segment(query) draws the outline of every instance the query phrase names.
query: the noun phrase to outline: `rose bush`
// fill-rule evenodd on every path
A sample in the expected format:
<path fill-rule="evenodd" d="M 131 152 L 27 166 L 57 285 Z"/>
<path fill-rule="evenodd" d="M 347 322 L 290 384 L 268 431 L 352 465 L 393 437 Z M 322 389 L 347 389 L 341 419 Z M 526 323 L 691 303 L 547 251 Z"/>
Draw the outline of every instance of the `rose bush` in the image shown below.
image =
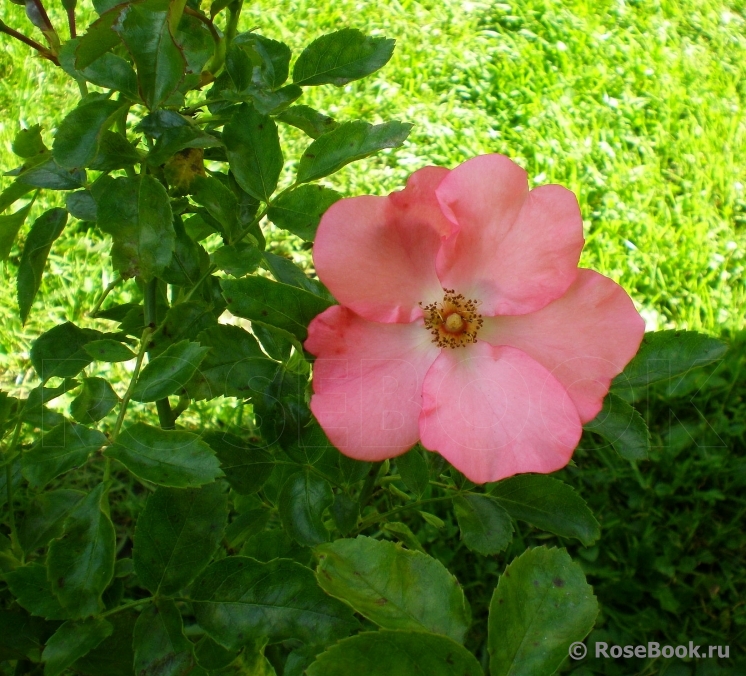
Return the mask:
<path fill-rule="evenodd" d="M 590 586 L 563 546 L 570 538 L 592 546 L 601 527 L 581 497 L 568 484 L 543 474 L 566 464 L 584 426 L 633 462 L 645 456 L 650 442 L 644 421 L 629 402 L 642 387 L 718 358 L 719 342 L 688 332 L 652 334 L 626 368 L 641 338 L 642 325 L 627 295 L 609 279 L 577 268 L 583 231 L 574 197 L 554 185 L 528 192 L 524 172 L 501 156 L 478 157 L 455 169 L 427 168 L 415 173 L 406 189 L 391 196 L 347 199 L 319 182 L 349 163 L 403 143 L 412 125 L 399 122 L 338 121 L 298 101 L 307 87 L 344 85 L 376 71 L 389 61 L 395 42 L 346 28 L 318 37 L 293 60 L 290 46 L 239 27 L 242 0 L 217 0 L 204 9 L 198 0 L 93 0 L 97 19 L 78 31 L 75 0 L 64 2 L 67 40 L 39 0 L 22 3 L 45 46 L 0 21 L 0 33 L 23 42 L 76 81 L 82 98 L 53 132 L 39 125 L 19 131 L 12 148 L 20 160 L 0 198 L 0 257 L 15 268 L 19 315 L 24 322 L 38 307 L 48 255 L 66 226 L 110 242 L 112 277 L 80 327 L 69 320 L 47 328 L 29 347 L 34 389 L 1 393 L 0 673 L 97 676 L 219 674 L 462 676 L 553 673 L 592 628 L 599 608 Z M 482 631 L 472 632 L 472 602 L 483 583 L 462 585 L 430 548 L 428 533 L 487 558 L 502 572 Z M 320 281 L 279 253 L 266 221 L 313 244 Z M 517 519 L 549 532 L 559 546 L 527 548 L 521 536 L 507 556 Z M 279 126 L 306 147 L 293 167 L 286 167 Z M 213 403 L 204 425 L 188 414 L 205 401 Z M 529 471 L 479 488 L 466 477 L 483 482 Z M 422 453 L 418 440 L 441 455 Z"/>

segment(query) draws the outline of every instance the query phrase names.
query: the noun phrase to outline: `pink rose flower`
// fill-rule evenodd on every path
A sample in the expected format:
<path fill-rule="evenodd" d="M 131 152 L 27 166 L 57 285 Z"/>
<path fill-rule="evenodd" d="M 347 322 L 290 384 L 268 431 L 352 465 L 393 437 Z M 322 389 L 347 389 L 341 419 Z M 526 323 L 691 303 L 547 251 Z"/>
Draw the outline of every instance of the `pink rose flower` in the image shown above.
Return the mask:
<path fill-rule="evenodd" d="M 401 455 L 418 442 L 441 455 L 471 480 L 481 484 L 525 472 L 549 473 L 566 466 L 582 434 L 582 424 L 597 416 L 611 381 L 637 352 L 645 326 L 625 290 L 596 271 L 576 267 L 584 244 L 581 214 L 573 192 L 554 184 L 529 190 L 525 171 L 504 156 L 494 154 L 475 157 L 454 169 L 427 167 L 412 174 L 405 189 L 385 197 L 363 196 L 340 200 L 327 210 L 319 226 L 313 252 L 317 275 L 339 302 L 312 320 L 305 348 L 315 356 L 311 409 L 333 444 L 349 457 L 372 462 Z"/>

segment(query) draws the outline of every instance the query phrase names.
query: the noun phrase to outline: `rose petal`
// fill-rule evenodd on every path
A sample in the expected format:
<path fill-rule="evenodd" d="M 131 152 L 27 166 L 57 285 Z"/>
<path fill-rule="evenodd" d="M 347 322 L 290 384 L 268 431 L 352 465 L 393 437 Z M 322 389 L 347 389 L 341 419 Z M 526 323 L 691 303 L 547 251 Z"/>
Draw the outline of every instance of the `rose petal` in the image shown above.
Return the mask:
<path fill-rule="evenodd" d="M 437 270 L 443 286 L 481 302 L 480 310 L 483 315 L 522 314 L 535 311 L 562 295 L 574 280 L 583 241 L 582 220 L 575 194 L 559 185 L 545 185 L 529 192 L 525 171 L 506 157 L 494 154 L 473 158 L 451 171 L 438 187 L 436 192 L 444 212 L 457 227 L 443 244 L 437 260 Z"/>
<path fill-rule="evenodd" d="M 522 350 L 544 366 L 564 385 L 577 408 L 583 423 L 592 420 L 598 413 L 613 377 L 619 374 L 637 352 L 644 333 L 644 322 L 624 289 L 608 278 L 592 270 L 581 269 L 574 283 L 563 296 L 537 312 L 519 316 L 486 318 L 478 338 L 496 346 L 509 345 Z"/>
<path fill-rule="evenodd" d="M 564 467 L 569 460 L 581 436 L 582 428 L 576 409 L 562 385 L 542 366 L 526 354 L 512 347 L 494 347 L 482 341 L 464 348 L 443 350 L 426 375 L 423 390 L 423 409 L 420 419 L 421 443 L 427 448 L 438 452 L 473 482 L 484 483 L 526 472 L 548 473 Z"/>
<path fill-rule="evenodd" d="M 451 231 L 452 226 L 444 217 L 435 198 L 435 188 L 449 172 L 445 168 L 427 167 L 412 174 L 404 190 L 385 197 L 362 196 L 340 200 L 331 206 L 321 219 L 314 246 L 314 263 L 320 279 L 340 302 L 371 321 L 390 322 L 409 322 L 423 315 L 417 302 L 427 303 L 442 299 L 442 291 L 435 269 L 435 259 L 443 236 Z"/>
<path fill-rule="evenodd" d="M 431 343 L 431 337 L 420 320 L 407 324 L 388 324 L 368 322 L 343 306 L 333 306 L 315 318 L 309 326 L 309 336 L 305 343 L 305 348 L 315 356 L 311 409 L 332 443 L 346 455 L 360 460 L 375 461 L 396 456 L 408 450 L 419 438 L 418 420 L 422 403 L 422 383 L 426 372 L 438 355 L 439 349 Z"/>

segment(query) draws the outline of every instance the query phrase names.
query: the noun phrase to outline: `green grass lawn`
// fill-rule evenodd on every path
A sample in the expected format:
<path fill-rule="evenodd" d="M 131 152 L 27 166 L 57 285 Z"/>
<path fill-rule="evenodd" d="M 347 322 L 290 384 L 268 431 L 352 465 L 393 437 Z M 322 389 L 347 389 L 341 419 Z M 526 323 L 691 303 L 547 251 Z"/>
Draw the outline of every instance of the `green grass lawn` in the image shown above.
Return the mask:
<path fill-rule="evenodd" d="M 453 166 L 477 154 L 501 151 L 525 166 L 534 184 L 561 183 L 578 193 L 587 233 L 582 263 L 614 278 L 630 292 L 650 328 L 689 328 L 732 337 L 745 325 L 746 293 L 746 2 L 709 0 L 649 1 L 529 0 L 518 3 L 393 0 L 389 2 L 278 0 L 245 7 L 242 27 L 288 42 L 296 54 L 317 35 L 346 26 L 398 39 L 394 58 L 381 72 L 341 91 L 329 86 L 307 92 L 303 101 L 342 119 L 399 119 L 416 125 L 404 148 L 350 166 L 334 176 L 332 186 L 347 194 L 381 194 L 401 188 L 409 172 L 428 164 Z M 563 476 L 583 493 L 603 524 L 599 547 L 571 551 L 583 563 L 603 607 L 597 635 L 628 642 L 692 640 L 730 646 L 732 656 L 746 643 L 746 539 L 743 534 L 746 476 L 746 386 L 742 380 L 746 350 L 741 336 L 724 363 L 671 391 L 655 390 L 645 407 L 657 447 L 652 460 L 633 467 L 607 450 L 584 446 Z M 16 393 L 37 385 L 27 355 L 32 338 L 63 319 L 89 326 L 86 314 L 113 275 L 108 260 L 109 241 L 71 223 L 52 251 L 42 288 L 25 328 L 19 322 L 15 297 L 18 246 L 0 272 L 0 388 Z M 48 142 L 55 125 L 75 103 L 78 90 L 49 63 L 36 58 L 24 47 L 0 35 L 0 164 L 8 170 L 18 164 L 9 147 L 19 125 L 43 124 Z M 464 584 L 479 621 L 503 564 L 475 556 L 423 523 L 411 523 L 431 553 L 448 561 Z M 639 673 L 675 676 L 717 676 L 717 666 L 676 661 L 654 663 Z M 32 29 L 21 8 L 5 0 L 3 21 L 31 35 Z M 578 668 L 577 673 L 630 674 L 630 667 L 611 662 Z M 529 530 L 515 539 L 513 555 L 538 536 Z M 288 170 L 301 153 L 300 138 L 292 136 Z M 483 638 L 476 629 L 469 646 L 481 659 Z M 47 191 L 34 209 L 37 215 L 58 197 Z M 277 237 L 275 245 L 289 251 L 296 240 Z M 127 288 L 113 292 L 112 299 L 127 299 Z M 58 26 L 64 25 L 60 11 L 50 11 Z"/>
<path fill-rule="evenodd" d="M 453 166 L 477 153 L 503 152 L 525 166 L 534 183 L 559 182 L 577 192 L 585 221 L 587 243 L 582 262 L 616 279 L 630 292 L 651 327 L 679 327 L 717 332 L 742 326 L 746 294 L 744 264 L 746 209 L 746 119 L 746 42 L 743 4 L 704 0 L 677 2 L 611 2 L 530 0 L 522 3 L 436 2 L 359 3 L 343 0 L 325 5 L 301 0 L 283 0 L 247 6 L 241 25 L 284 40 L 297 52 L 318 34 L 347 25 L 398 39 L 391 63 L 372 78 L 346 86 L 344 94 L 329 85 L 307 93 L 304 100 L 342 119 L 402 119 L 416 125 L 404 149 L 348 167 L 333 179 L 346 194 L 383 193 L 401 187 L 410 171 L 430 163 Z M 47 277 L 27 330 L 22 330 L 16 318 L 13 259 L 5 268 L 0 301 L 4 383 L 23 377 L 29 338 L 61 315 L 77 321 L 95 301 L 106 244 L 90 242 L 70 227 L 55 248 L 58 275 Z M 0 61 L 0 163 L 9 169 L 16 164 L 9 147 L 19 124 L 42 123 L 49 132 L 75 101 L 74 85 L 23 46 L 4 37 Z M 6 4 L 6 23 L 31 32 L 21 7 Z"/>

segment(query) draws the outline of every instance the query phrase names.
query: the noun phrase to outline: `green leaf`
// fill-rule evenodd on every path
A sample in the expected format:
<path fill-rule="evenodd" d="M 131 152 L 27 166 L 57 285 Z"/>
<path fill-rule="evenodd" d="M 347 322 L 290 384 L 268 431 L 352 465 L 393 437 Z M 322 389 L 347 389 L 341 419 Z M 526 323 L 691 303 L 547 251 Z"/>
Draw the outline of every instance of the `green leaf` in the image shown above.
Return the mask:
<path fill-rule="evenodd" d="M 584 429 L 598 434 L 610 443 L 621 456 L 630 461 L 647 459 L 650 448 L 650 432 L 640 413 L 624 400 L 610 392 L 604 400 L 602 409 L 594 419 L 584 425 Z"/>
<path fill-rule="evenodd" d="M 67 392 L 77 387 L 80 383 L 76 380 L 67 377 L 58 387 L 54 388 L 39 386 L 30 391 L 26 403 L 24 410 L 24 415 L 31 413 L 35 414 L 39 410 L 46 404 Z"/>
<path fill-rule="evenodd" d="M 13 245 L 20 229 L 27 217 L 33 205 L 33 200 L 25 206 L 13 213 L 6 215 L 0 217 L 0 261 L 5 261 L 10 254 Z"/>
<path fill-rule="evenodd" d="M 406 550 L 391 542 L 376 540 L 360 535 L 355 539 L 342 539 L 315 547 L 319 561 L 316 576 L 321 587 L 329 594 L 346 602 L 362 615 L 385 629 L 409 629 L 445 635 L 459 642 L 463 641 L 471 620 L 470 608 L 458 582 L 440 562 L 418 551 Z"/>
<path fill-rule="evenodd" d="M 199 214 L 195 214 L 184 219 L 185 230 L 191 239 L 196 242 L 199 242 L 216 232 L 220 232 L 220 228 L 216 228 L 209 224 L 205 218 Z M 210 218 L 211 222 L 215 220 Z"/>
<path fill-rule="evenodd" d="M 335 524 L 339 530 L 344 535 L 348 534 L 357 526 L 360 508 L 359 500 L 353 498 L 344 492 L 340 491 L 334 497 L 334 502 L 331 509 L 331 513 Z"/>
<path fill-rule="evenodd" d="M 165 398 L 169 395 L 180 392 L 195 373 L 208 352 L 210 348 L 202 347 L 197 343 L 184 340 L 172 345 L 152 360 L 142 371 L 132 392 L 133 401 L 150 402 Z"/>
<path fill-rule="evenodd" d="M 227 50 L 225 61 L 225 69 L 236 92 L 244 92 L 252 85 L 254 65 L 247 49 L 244 49 L 234 42 Z M 258 59 L 258 55 L 251 49 L 254 56 Z"/>
<path fill-rule="evenodd" d="M 89 455 L 103 446 L 108 439 L 99 431 L 69 422 L 64 422 L 42 435 L 35 445 L 21 457 L 23 475 L 33 488 L 40 488 L 57 476 L 85 463 Z"/>
<path fill-rule="evenodd" d="M 329 540 L 329 532 L 323 522 L 323 512 L 334 503 L 334 496 L 331 487 L 327 481 L 308 470 L 304 470 L 291 475 L 283 484 L 278 501 L 280 518 L 285 529 L 299 544 L 306 546 L 313 546 Z"/>
<path fill-rule="evenodd" d="M 612 381 L 612 389 L 617 392 L 623 392 L 631 388 L 637 388 L 682 374 L 693 368 L 698 368 L 721 358 L 727 350 L 726 344 L 709 336 L 692 331 L 668 330 L 646 333 L 637 354 L 621 373 Z"/>
<path fill-rule="evenodd" d="M 214 54 L 216 49 L 215 43 L 208 27 L 193 15 L 182 14 L 174 37 L 176 43 L 184 55 L 186 62 L 186 74 L 178 89 L 180 93 L 185 94 L 191 90 L 201 87 L 201 74 L 205 66 Z"/>
<path fill-rule="evenodd" d="M 490 603 L 488 643 L 491 676 L 553 674 L 567 656 L 569 647 L 573 642 L 582 640 L 592 629 L 598 612 L 598 604 L 580 566 L 572 561 L 565 549 L 538 547 L 526 551 L 512 562 L 501 576 Z"/>
<path fill-rule="evenodd" d="M 133 654 L 132 648 L 133 631 L 137 615 L 132 611 L 125 610 L 111 615 L 108 619 L 113 626 L 112 634 L 85 656 L 77 660 L 72 668 L 75 672 L 79 672 L 85 676 L 133 676 Z"/>
<path fill-rule="evenodd" d="M 163 185 L 152 176 L 143 174 L 133 178 L 117 177 L 105 187 L 98 200 L 98 226 L 113 238 L 112 257 L 114 266 L 125 278 L 138 276 L 147 281 L 161 274 L 171 260 L 175 239 L 175 233 L 172 222 L 173 218 L 169 198 Z"/>
<path fill-rule="evenodd" d="M 75 38 L 65 43 L 60 50 L 58 57 L 62 68 L 70 75 L 77 79 L 82 78 L 98 86 L 122 92 L 128 98 L 135 101 L 139 100 L 136 73 L 130 64 L 120 56 L 109 52 L 105 53 L 97 58 L 85 68 L 79 71 L 76 65 L 76 54 L 81 38 Z"/>
<path fill-rule="evenodd" d="M 140 584 L 154 593 L 165 595 L 174 594 L 187 585 L 206 567 L 219 545 L 226 525 L 228 513 L 227 496 L 218 482 L 195 489 L 177 489 L 160 487 L 149 497 L 144 509 L 138 519 L 134 535 L 134 566 Z"/>
<path fill-rule="evenodd" d="M 46 566 L 36 563 L 32 564 L 17 568 L 5 576 L 6 581 L 18 604 L 27 610 L 33 615 L 41 616 L 49 620 L 67 619 L 67 615 L 52 592 L 51 585 L 48 579 Z"/>
<path fill-rule="evenodd" d="M 142 304 L 129 302 L 115 305 L 103 310 L 100 310 L 91 316 L 97 319 L 104 319 L 122 323 L 132 311 L 142 311 Z"/>
<path fill-rule="evenodd" d="M 134 566 L 133 559 L 129 558 L 121 558 L 116 561 L 115 568 L 115 578 L 125 578 L 131 575 L 134 571 Z"/>
<path fill-rule="evenodd" d="M 42 655 L 42 660 L 45 664 L 44 669 L 44 676 L 57 676 L 63 672 L 77 660 L 85 655 L 95 648 L 113 632 L 113 625 L 104 619 L 92 618 L 87 620 L 77 621 L 68 621 L 61 625 L 52 637 L 48 640 Z"/>
<path fill-rule="evenodd" d="M 158 108 L 178 87 L 184 77 L 187 63 L 184 56 L 174 39 L 174 31 L 184 4 L 167 0 L 143 0 L 126 5 L 122 12 L 122 17 L 114 26 L 114 30 L 118 33 L 130 52 L 137 68 L 138 80 L 141 97 L 150 110 Z"/>
<path fill-rule="evenodd" d="M 195 646 L 195 656 L 200 666 L 209 670 L 217 670 L 225 668 L 234 661 L 240 652 L 239 650 L 228 650 L 220 645 L 207 635 L 204 635 Z"/>
<path fill-rule="evenodd" d="M 105 131 L 102 135 L 97 155 L 89 166 L 92 170 L 107 172 L 119 169 L 126 169 L 142 161 L 141 151 L 120 134 L 109 131 Z M 112 178 L 106 175 L 107 180 Z"/>
<path fill-rule="evenodd" d="M 525 474 L 512 477 L 491 485 L 490 493 L 505 510 L 515 519 L 525 521 L 536 527 L 553 533 L 560 536 L 576 538 L 586 546 L 593 544 L 600 536 L 600 527 L 593 514 L 584 501 L 573 488 L 559 480 L 540 474 Z"/>
<path fill-rule="evenodd" d="M 220 432 L 212 432 L 203 437 L 204 441 L 215 451 L 228 482 L 236 492 L 246 495 L 256 493 L 268 479 L 275 466 L 273 456 L 262 448 L 247 442 L 232 434 Z"/>
<path fill-rule="evenodd" d="M 237 672 L 241 667 L 243 669 L 242 673 L 249 674 L 253 676 L 278 676 L 271 662 L 265 657 L 264 652 L 266 640 L 259 640 L 249 644 L 242 653 L 238 660 L 239 667 L 235 668 Z"/>
<path fill-rule="evenodd" d="M 195 660 L 193 644 L 184 636 L 182 616 L 175 604 L 171 599 L 159 599 L 145 609 L 140 615 L 135 626 L 133 637 L 134 653 L 134 672 L 140 676 L 185 676 L 194 670 Z"/>
<path fill-rule="evenodd" d="M 210 399 L 220 396 L 229 396 L 246 398 L 265 391 L 274 378 L 278 367 L 277 363 L 267 358 L 252 335 L 240 327 L 229 325 L 219 325 L 199 333 L 198 340 L 204 346 L 210 348 L 196 375 L 186 386 L 189 396 L 197 400 Z"/>
<path fill-rule="evenodd" d="M 66 194 L 66 207 L 68 212 L 77 219 L 86 221 L 95 222 L 97 219 L 97 207 L 94 198 L 89 190 L 83 190 Z"/>
<path fill-rule="evenodd" d="M 353 674 L 363 674 L 367 676 L 412 676 L 416 674 L 431 676 L 483 676 L 483 670 L 473 655 L 462 646 L 447 637 L 413 631 L 396 631 L 383 630 L 374 632 L 364 632 L 339 642 L 320 655 L 303 673 L 309 676 L 349 676 Z"/>
<path fill-rule="evenodd" d="M 60 414 L 45 407 L 40 407 L 32 411 L 25 411 L 23 415 L 24 422 L 28 423 L 43 430 L 50 430 L 54 427 L 59 425 L 65 422 L 65 417 Z"/>
<path fill-rule="evenodd" d="M 33 188 L 18 181 L 15 181 L 0 193 L 0 212 L 4 212 L 9 207 L 19 200 L 26 196 Z"/>
<path fill-rule="evenodd" d="M 268 211 L 268 218 L 279 227 L 287 230 L 307 241 L 313 241 L 322 215 L 334 203 L 342 198 L 342 194 L 319 185 L 304 185 L 289 192 L 281 194 L 278 199 L 273 202 Z"/>
<path fill-rule="evenodd" d="M 351 162 L 367 157 L 385 148 L 393 148 L 401 146 L 411 131 L 412 124 L 395 121 L 374 125 L 361 121 L 344 122 L 333 130 L 313 141 L 302 156 L 297 169 L 297 182 L 304 183 L 328 176 Z"/>
<path fill-rule="evenodd" d="M 252 332 L 257 338 L 265 352 L 274 360 L 285 362 L 289 359 L 292 348 L 292 342 L 288 338 L 283 331 L 277 330 L 267 326 L 256 323 L 252 325 Z"/>
<path fill-rule="evenodd" d="M 59 377 L 68 378 L 76 375 L 91 363 L 92 359 L 84 349 L 85 345 L 94 340 L 98 340 L 102 335 L 99 331 L 80 328 L 69 322 L 51 328 L 32 343 L 30 357 L 32 364 L 44 383 L 51 377 Z"/>
<path fill-rule="evenodd" d="M 240 555 L 252 558 L 262 562 L 267 562 L 280 558 L 293 558 L 294 551 L 302 550 L 307 553 L 310 551 L 294 543 L 284 530 L 268 528 L 248 536 L 240 551 Z"/>
<path fill-rule="evenodd" d="M 405 524 L 401 522 L 390 522 L 382 524 L 381 529 L 388 534 L 396 538 L 410 549 L 427 554 L 419 540 L 409 527 Z"/>
<path fill-rule="evenodd" d="M 332 305 L 330 302 L 304 290 L 261 277 L 248 277 L 240 280 L 221 280 L 221 286 L 230 311 L 235 315 L 282 329 L 293 335 L 301 342 L 307 338 L 307 326 L 314 317 Z"/>
<path fill-rule="evenodd" d="M 343 485 L 349 487 L 362 480 L 367 476 L 371 467 L 371 463 L 355 460 L 344 455 L 327 440 L 329 446 L 322 459 L 324 471 L 330 471 L 335 474 Z"/>
<path fill-rule="evenodd" d="M 219 269 L 224 271 L 233 276 L 239 278 L 251 273 L 255 272 L 259 265 L 263 260 L 263 252 L 259 250 L 256 246 L 244 242 L 240 242 L 234 245 L 226 245 L 216 250 L 211 256 L 212 263 Z"/>
<path fill-rule="evenodd" d="M 36 295 L 40 287 L 47 258 L 53 243 L 60 235 L 66 224 L 68 215 L 66 210 L 61 208 L 53 208 L 43 213 L 33 224 L 26 240 L 18 269 L 17 284 L 17 294 L 21 320 L 25 323 Z"/>
<path fill-rule="evenodd" d="M 51 539 L 59 536 L 62 532 L 64 520 L 86 494 L 80 491 L 65 489 L 58 490 L 45 492 L 38 495 L 31 501 L 19 526 L 18 533 L 19 541 L 25 553 L 29 554 L 39 548 L 45 546 Z"/>
<path fill-rule="evenodd" d="M 246 51 L 253 66 L 256 66 L 257 74 L 256 81 L 271 89 L 277 89 L 285 82 L 289 74 L 289 65 L 291 54 L 290 48 L 284 43 L 270 39 L 253 32 L 246 32 L 237 36 L 233 43 L 235 47 Z M 251 84 L 251 72 L 248 84 Z M 244 88 L 236 86 L 239 91 Z"/>
<path fill-rule="evenodd" d="M 16 135 L 12 143 L 12 149 L 13 153 L 22 158 L 27 159 L 48 151 L 41 136 L 41 125 L 36 124 L 26 129 L 20 129 Z"/>
<path fill-rule="evenodd" d="M 337 127 L 337 122 L 332 118 L 319 112 L 314 109 L 304 105 L 299 105 L 291 107 L 277 115 L 276 119 L 295 127 L 303 131 L 312 138 L 317 138 L 322 134 L 332 130 Z"/>
<path fill-rule="evenodd" d="M 304 86 L 330 84 L 341 86 L 351 81 L 365 77 L 384 66 L 392 56 L 396 40 L 379 37 L 370 37 L 355 29 L 346 28 L 339 31 L 321 36 L 312 42 L 301 54 L 294 65 L 293 80 L 295 84 Z"/>
<path fill-rule="evenodd" d="M 324 645 L 346 635 L 358 625 L 349 608 L 342 603 L 329 597 L 317 586 L 312 572 L 298 563 L 284 559 L 277 559 L 263 563 L 247 557 L 236 556 L 223 559 L 212 564 L 193 584 L 191 598 L 197 622 L 215 640 L 228 649 L 240 648 L 248 638 L 266 638 L 272 643 L 294 638 L 313 645 Z"/>
<path fill-rule="evenodd" d="M 138 85 L 137 76 L 131 65 L 122 57 L 109 52 L 104 54 L 93 62 L 81 72 L 86 80 L 100 87 L 117 90 L 133 101 L 139 101 Z"/>
<path fill-rule="evenodd" d="M 194 340 L 202 331 L 217 325 L 216 318 L 210 306 L 201 301 L 184 301 L 168 309 L 161 326 L 151 338 L 148 347 L 151 357 L 159 355 L 172 345 L 181 340 Z"/>
<path fill-rule="evenodd" d="M 290 652 L 285 663 L 284 670 L 282 676 L 306 676 L 306 669 L 315 659 L 318 650 L 312 646 L 302 646 Z"/>
<path fill-rule="evenodd" d="M 73 418 L 80 423 L 89 424 L 96 422 L 104 418 L 118 403 L 119 399 L 108 381 L 97 377 L 92 378 L 84 378 L 82 390 L 71 404 L 70 413 Z"/>
<path fill-rule="evenodd" d="M 226 530 L 225 539 L 231 549 L 235 549 L 241 546 L 246 540 L 263 531 L 269 520 L 269 513 L 267 509 L 263 508 L 251 509 L 242 513 L 232 521 Z"/>
<path fill-rule="evenodd" d="M 194 126 L 190 118 L 184 116 L 173 110 L 163 109 L 159 109 L 144 116 L 140 122 L 135 128 L 135 130 L 157 140 L 163 140 L 170 132 L 177 131 L 185 127 L 189 128 L 196 132 L 201 130 Z"/>
<path fill-rule="evenodd" d="M 295 85 L 288 85 L 275 91 L 270 91 L 253 87 L 249 89 L 248 93 L 256 110 L 261 114 L 271 114 L 278 113 L 285 109 L 298 99 L 303 93 L 303 89 Z"/>
<path fill-rule="evenodd" d="M 161 280 L 173 285 L 190 287 L 196 284 L 207 270 L 209 263 L 209 256 L 202 246 L 193 241 L 186 232 L 181 218 L 177 216 L 174 220 L 174 228 L 176 236 L 171 262 L 161 273 Z"/>
<path fill-rule="evenodd" d="M 80 382 L 70 378 L 65 378 L 57 388 L 51 388 L 40 385 L 30 391 L 22 412 L 23 420 L 44 430 L 48 430 L 65 422 L 65 417 L 43 405 L 80 385 Z"/>
<path fill-rule="evenodd" d="M 511 542 L 514 528 L 510 515 L 495 500 L 488 496 L 471 494 L 464 496 L 460 496 L 454 499 L 454 507 L 462 538 L 468 548 L 485 556 L 498 553 L 504 550 Z"/>
<path fill-rule="evenodd" d="M 116 340 L 110 339 L 103 339 L 90 342 L 83 346 L 85 351 L 96 361 L 111 362 L 117 362 L 128 361 L 137 357 L 127 346 Z"/>
<path fill-rule="evenodd" d="M 258 113 L 252 105 L 242 104 L 229 123 L 224 126 L 223 141 L 226 147 L 231 170 L 238 184 L 243 190 L 256 199 L 267 202 L 275 190 L 284 162 L 276 124 L 270 117 Z"/>
<path fill-rule="evenodd" d="M 302 429 L 298 435 L 293 435 L 288 443 L 283 444 L 283 449 L 289 457 L 299 464 L 304 465 L 315 465 L 326 451 L 330 448 L 331 444 L 323 430 L 318 423 L 313 422 L 306 427 Z"/>
<path fill-rule="evenodd" d="M 238 201 L 233 192 L 218 179 L 214 177 L 195 176 L 190 187 L 192 199 L 197 203 L 205 207 L 210 215 L 220 224 L 223 233 L 229 240 L 237 235 L 239 230 L 238 221 Z"/>
<path fill-rule="evenodd" d="M 70 378 L 65 378 L 59 386 L 55 387 L 44 387 L 38 384 L 34 389 L 29 392 L 24 412 L 28 413 L 37 409 L 59 397 L 80 385 L 80 381 Z"/>
<path fill-rule="evenodd" d="M 41 658 L 42 649 L 46 640 L 53 632 L 52 625 L 39 618 L 31 617 L 25 612 L 0 610 L 0 661 L 7 660 L 24 660 L 28 658 L 34 662 L 38 662 Z"/>
<path fill-rule="evenodd" d="M 152 166 L 160 166 L 177 153 L 188 148 L 204 148 L 219 147 L 223 144 L 214 136 L 194 126 L 185 118 L 172 111 L 160 111 L 150 114 L 156 116 L 152 122 L 157 125 L 163 124 L 166 120 L 175 125 L 161 128 L 155 145 L 146 158 L 147 163 Z M 174 117 L 164 118 L 162 113 L 170 113 Z M 148 124 L 144 120 L 140 127 L 148 128 Z M 177 124 L 179 118 L 183 120 L 183 124 Z M 151 136 L 154 129 L 150 128 Z"/>
<path fill-rule="evenodd" d="M 445 522 L 434 514 L 421 510 L 417 510 L 418 512 L 425 522 L 437 529 L 443 529 L 445 526 Z"/>
<path fill-rule="evenodd" d="M 74 190 L 85 186 L 86 180 L 85 170 L 79 169 L 68 169 L 61 167 L 48 155 L 39 155 L 40 162 L 34 161 L 33 165 L 19 174 L 17 181 L 33 187 L 57 190 Z"/>
<path fill-rule="evenodd" d="M 414 448 L 404 454 L 396 457 L 396 466 L 405 485 L 420 498 L 423 495 L 429 484 L 429 470 L 426 462 L 418 448 Z"/>
<path fill-rule="evenodd" d="M 223 475 L 213 451 L 197 435 L 183 431 L 167 431 L 142 423 L 135 423 L 123 431 L 118 437 L 116 443 L 106 449 L 105 455 L 117 459 L 139 478 L 164 486 L 179 488 L 197 487 L 211 482 Z"/>
<path fill-rule="evenodd" d="M 63 119 L 56 134 L 52 150 L 54 158 L 60 166 L 70 169 L 87 167 L 98 153 L 100 143 L 103 132 L 112 124 L 115 116 L 123 107 L 122 102 L 99 98 L 98 96 L 91 95 L 85 99 Z"/>
<path fill-rule="evenodd" d="M 98 613 L 103 607 L 101 596 L 113 577 L 116 541 L 116 534 L 108 513 L 107 499 L 102 482 L 73 509 L 65 523 L 62 536 L 51 543 L 47 558 L 48 573 L 52 588 L 64 609 L 74 618 L 84 617 Z"/>
<path fill-rule="evenodd" d="M 0 534 L 0 574 L 7 574 L 22 566 L 22 563 L 13 552 L 13 546 L 10 539 L 7 536 Z M 5 501 L 7 503 L 7 496 Z"/>
<path fill-rule="evenodd" d="M 100 18 L 90 25 L 87 31 L 79 40 L 76 47 L 74 67 L 78 70 L 84 70 L 103 55 L 121 42 L 118 35 L 113 29 L 114 24 L 118 20 L 123 9 L 123 5 L 118 5 L 101 14 Z"/>
<path fill-rule="evenodd" d="M 263 255 L 266 268 L 271 272 L 273 276 L 277 281 L 287 285 L 297 287 L 331 302 L 334 302 L 333 298 L 326 288 L 317 280 L 309 278 L 301 268 L 288 258 L 264 251 Z"/>

